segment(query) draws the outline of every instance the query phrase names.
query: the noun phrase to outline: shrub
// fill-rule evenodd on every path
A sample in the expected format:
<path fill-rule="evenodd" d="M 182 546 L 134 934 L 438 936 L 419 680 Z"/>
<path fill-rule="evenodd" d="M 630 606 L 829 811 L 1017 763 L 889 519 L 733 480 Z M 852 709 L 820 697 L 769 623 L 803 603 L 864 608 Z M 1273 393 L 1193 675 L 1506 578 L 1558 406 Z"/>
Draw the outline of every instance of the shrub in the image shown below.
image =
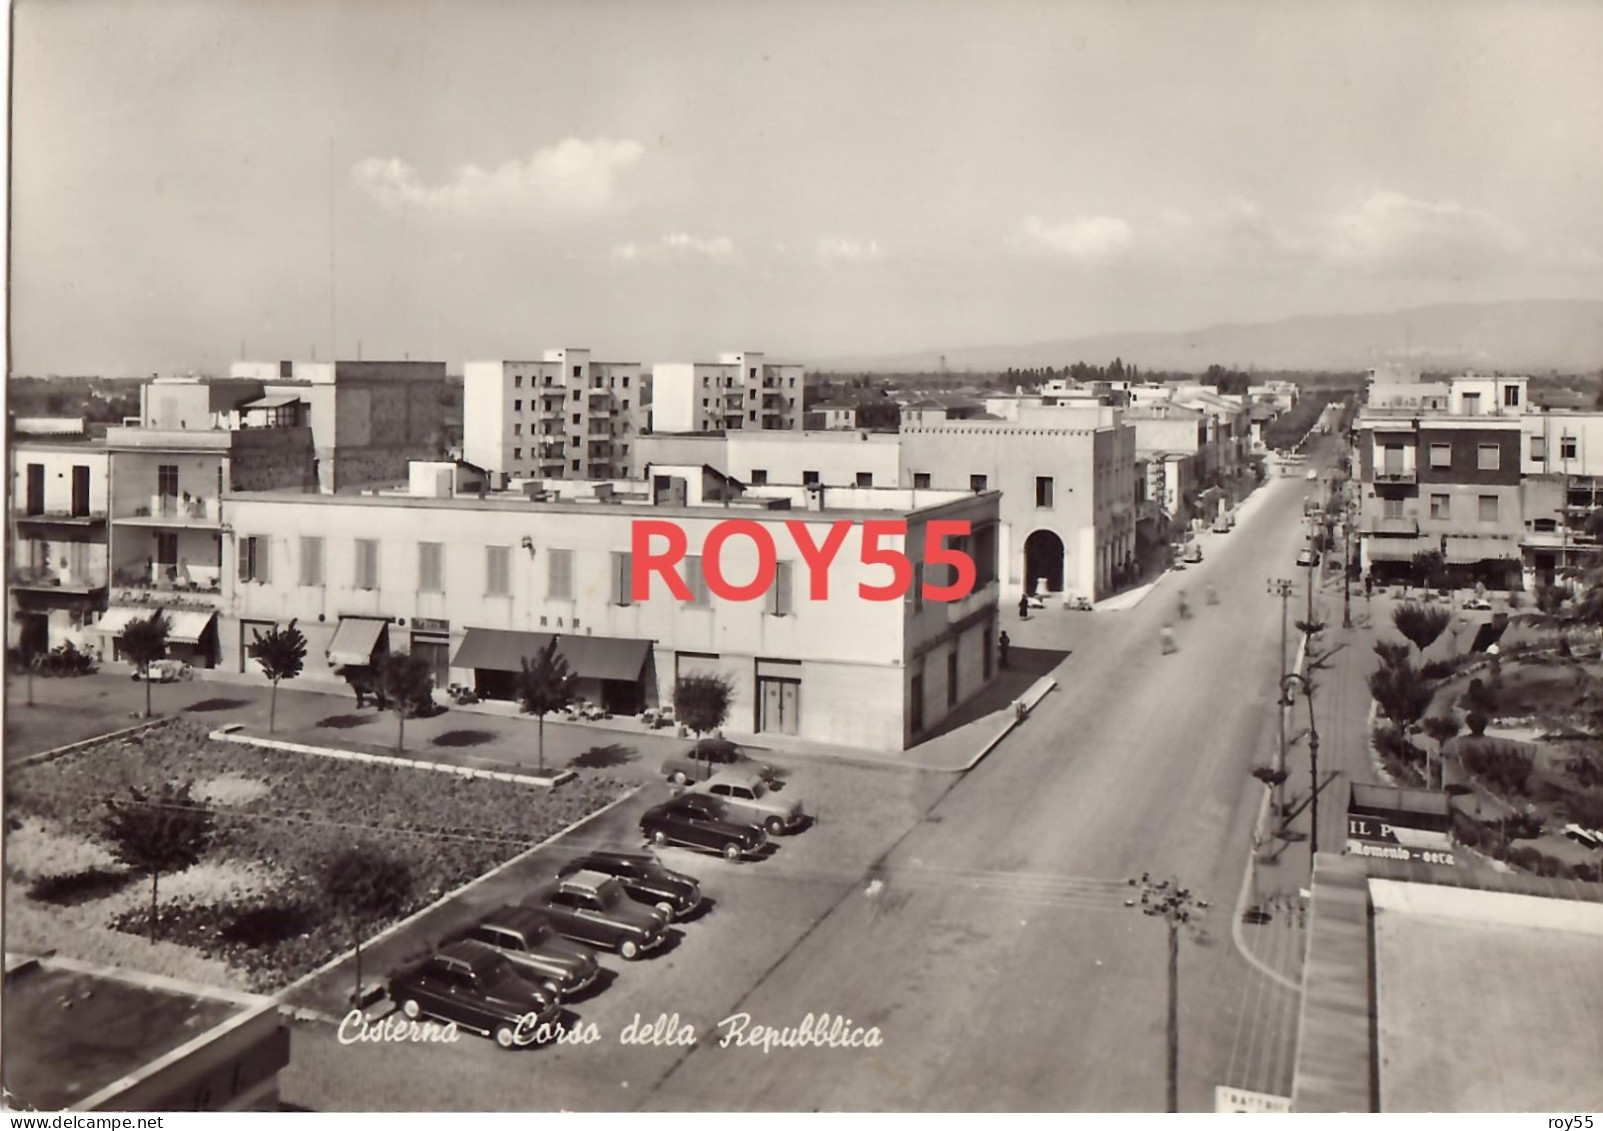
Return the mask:
<path fill-rule="evenodd" d="M 1507 792 L 1524 793 L 1533 765 L 1531 756 L 1507 744 L 1484 742 L 1460 744 L 1459 751 L 1461 760 L 1466 769 L 1492 785 Z"/>
<path fill-rule="evenodd" d="M 1438 683 L 1450 678 L 1456 669 L 1454 664 L 1450 661 L 1434 660 L 1426 663 L 1420 668 L 1420 674 L 1427 682 Z"/>
<path fill-rule="evenodd" d="M 1574 822 L 1590 828 L 1603 829 L 1603 793 L 1574 791 L 1568 796 L 1565 802 L 1566 813 Z"/>
<path fill-rule="evenodd" d="M 1471 710 L 1466 717 L 1466 723 L 1472 735 L 1479 737 L 1483 736 L 1488 720 L 1485 714 L 1477 710 Z"/>
<path fill-rule="evenodd" d="M 90 653 L 78 649 L 69 641 L 37 656 L 37 672 L 45 677 L 68 678 L 93 674 L 97 669 L 97 664 Z"/>
<path fill-rule="evenodd" d="M 1578 754 L 1566 760 L 1563 764 L 1564 770 L 1572 776 L 1582 788 L 1589 789 L 1603 785 L 1603 761 L 1586 754 Z"/>
<path fill-rule="evenodd" d="M 1480 677 L 1471 679 L 1466 691 L 1461 698 L 1460 705 L 1472 711 L 1479 711 L 1489 716 L 1496 712 L 1497 700 L 1495 693 Z"/>
<path fill-rule="evenodd" d="M 1508 851 L 1507 858 L 1508 863 L 1523 870 L 1530 871 L 1538 871 L 1543 854 L 1533 847 L 1527 846 L 1519 846 Z"/>
<path fill-rule="evenodd" d="M 1600 878 L 1600 872 L 1603 872 L 1603 866 L 1595 866 L 1589 863 L 1582 862 L 1573 866 L 1574 877 L 1579 880 L 1590 882 L 1598 882 Z"/>

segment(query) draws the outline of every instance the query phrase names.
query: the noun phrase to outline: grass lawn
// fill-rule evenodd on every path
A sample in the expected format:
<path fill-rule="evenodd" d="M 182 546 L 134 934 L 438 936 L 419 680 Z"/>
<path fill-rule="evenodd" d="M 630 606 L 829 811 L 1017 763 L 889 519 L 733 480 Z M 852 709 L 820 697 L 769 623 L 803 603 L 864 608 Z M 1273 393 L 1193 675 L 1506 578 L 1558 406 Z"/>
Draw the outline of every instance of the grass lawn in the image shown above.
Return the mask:
<path fill-rule="evenodd" d="M 463 778 L 426 769 L 359 763 L 209 741 L 206 721 L 177 718 L 131 739 L 106 742 L 8 775 L 7 912 L 25 924 L 25 945 L 187 977 L 208 974 L 261 991 L 277 988 L 349 946 L 353 933 L 371 934 L 610 802 L 627 787 L 608 776 L 587 772 L 559 789 Z M 148 931 L 149 881 L 127 875 L 98 841 L 106 800 L 170 781 L 188 781 L 216 814 L 217 836 L 201 865 L 160 881 L 160 927 L 155 948 L 139 936 Z M 390 909 L 349 926 L 322 890 L 321 868 L 337 851 L 364 845 L 400 864 L 409 877 L 406 897 Z"/>

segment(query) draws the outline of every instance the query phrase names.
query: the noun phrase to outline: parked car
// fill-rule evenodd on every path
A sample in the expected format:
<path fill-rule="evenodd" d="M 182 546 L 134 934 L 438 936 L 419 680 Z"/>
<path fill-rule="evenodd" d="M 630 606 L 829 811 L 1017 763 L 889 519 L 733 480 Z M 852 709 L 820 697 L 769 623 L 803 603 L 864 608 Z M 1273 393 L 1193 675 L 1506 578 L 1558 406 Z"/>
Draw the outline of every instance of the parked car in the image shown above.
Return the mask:
<path fill-rule="evenodd" d="M 1319 477 L 1318 470 L 1310 468 L 1305 475 L 1305 479 L 1309 481 L 1317 481 Z"/>
<path fill-rule="evenodd" d="M 166 658 L 153 661 L 148 666 L 148 681 L 164 683 L 192 679 L 193 673 L 191 666 L 186 662 L 177 659 Z M 130 677 L 137 682 L 143 673 L 136 669 Z"/>
<path fill-rule="evenodd" d="M 690 794 L 705 794 L 722 800 L 729 818 L 739 823 L 761 826 L 770 837 L 792 831 L 803 825 L 806 819 L 801 802 L 795 798 L 784 800 L 777 797 L 758 772 L 742 767 L 733 767 L 718 772 L 710 778 L 691 787 Z"/>
<path fill-rule="evenodd" d="M 666 868 L 650 852 L 604 849 L 589 852 L 568 862 L 556 873 L 561 879 L 586 870 L 612 876 L 632 900 L 658 908 L 670 920 L 687 916 L 699 906 L 702 899 L 698 881 L 694 877 Z"/>
<path fill-rule="evenodd" d="M 599 965 L 592 951 L 561 936 L 544 915 L 528 908 L 508 905 L 487 916 L 464 934 L 466 939 L 488 946 L 506 958 L 526 979 L 546 987 L 563 1000 L 573 997 L 593 984 L 599 975 Z"/>
<path fill-rule="evenodd" d="M 1308 567 L 1317 565 L 1319 562 L 1319 555 L 1317 551 L 1305 546 L 1299 552 L 1296 559 L 1296 565 L 1300 567 Z"/>
<path fill-rule="evenodd" d="M 1071 598 L 1065 603 L 1065 607 L 1072 611 L 1094 611 L 1094 605 L 1090 598 L 1083 595 L 1078 595 Z"/>
<path fill-rule="evenodd" d="M 502 1048 L 531 1043 L 540 1026 L 555 1024 L 561 1015 L 556 995 L 520 976 L 510 962 L 486 946 L 464 940 L 451 945 L 417 965 L 391 978 L 388 989 L 390 998 L 407 1018 L 432 1017 L 493 1037 Z"/>
<path fill-rule="evenodd" d="M 1483 597 L 1475 596 L 1465 600 L 1462 607 L 1466 610 L 1483 611 L 1487 611 L 1491 610 L 1493 606 L 1489 600 Z"/>
<path fill-rule="evenodd" d="M 1193 541 L 1186 544 L 1182 553 L 1182 560 L 1187 563 L 1200 563 L 1203 559 L 1202 549 L 1200 543 Z"/>
<path fill-rule="evenodd" d="M 1220 515 L 1214 521 L 1212 525 L 1213 532 L 1218 533 L 1222 533 L 1229 532 L 1233 527 L 1233 521 L 1228 517 L 1224 515 Z"/>
<path fill-rule="evenodd" d="M 657 845 L 676 844 L 721 852 L 731 862 L 759 852 L 767 841 L 766 833 L 761 827 L 745 824 L 732 817 L 721 799 L 705 795 L 688 793 L 648 809 L 639 820 L 642 832 Z"/>
<path fill-rule="evenodd" d="M 725 767 L 743 764 L 755 766 L 768 780 L 778 780 L 779 774 L 773 767 L 754 762 L 735 744 L 726 740 L 714 738 L 702 741 L 683 753 L 669 756 L 662 764 L 662 772 L 667 779 L 677 784 L 685 784 L 693 780 L 703 780 Z"/>
<path fill-rule="evenodd" d="M 601 873 L 585 870 L 546 884 L 524 902 L 524 906 L 545 915 L 556 930 L 574 940 L 619 953 L 623 958 L 632 960 L 662 944 L 666 939 L 666 916 L 659 911 L 642 907 L 628 897 L 619 881 Z"/>
<path fill-rule="evenodd" d="M 1594 850 L 1603 848 L 1603 831 L 1593 829 L 1574 823 L 1568 823 L 1562 829 L 1564 835 L 1585 847 Z"/>

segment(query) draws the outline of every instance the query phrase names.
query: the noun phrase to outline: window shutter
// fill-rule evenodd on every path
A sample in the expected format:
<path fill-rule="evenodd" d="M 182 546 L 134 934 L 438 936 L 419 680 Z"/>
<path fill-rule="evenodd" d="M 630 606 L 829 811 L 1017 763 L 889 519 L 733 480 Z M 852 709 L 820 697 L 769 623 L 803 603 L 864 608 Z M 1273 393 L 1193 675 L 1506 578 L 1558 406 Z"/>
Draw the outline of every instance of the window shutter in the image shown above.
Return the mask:
<path fill-rule="evenodd" d="M 698 556 L 688 556 L 684 559 L 685 565 L 684 575 L 690 596 L 689 605 L 700 607 L 709 604 L 702 569 L 702 558 Z"/>
<path fill-rule="evenodd" d="M 612 552 L 612 595 L 613 603 L 620 606 L 628 606 L 632 604 L 631 582 L 632 560 L 630 552 Z"/>
<path fill-rule="evenodd" d="M 254 539 L 249 537 L 243 537 L 237 540 L 238 570 L 238 581 L 245 582 L 251 580 L 251 573 L 249 563 Z"/>
<path fill-rule="evenodd" d="M 793 562 L 781 561 L 776 564 L 776 573 L 773 585 L 769 594 L 769 613 L 778 616 L 789 615 L 792 611 L 792 578 Z"/>
<path fill-rule="evenodd" d="M 270 541 L 266 538 L 255 538 L 253 542 L 255 550 L 254 572 L 256 580 L 263 584 L 270 584 Z"/>

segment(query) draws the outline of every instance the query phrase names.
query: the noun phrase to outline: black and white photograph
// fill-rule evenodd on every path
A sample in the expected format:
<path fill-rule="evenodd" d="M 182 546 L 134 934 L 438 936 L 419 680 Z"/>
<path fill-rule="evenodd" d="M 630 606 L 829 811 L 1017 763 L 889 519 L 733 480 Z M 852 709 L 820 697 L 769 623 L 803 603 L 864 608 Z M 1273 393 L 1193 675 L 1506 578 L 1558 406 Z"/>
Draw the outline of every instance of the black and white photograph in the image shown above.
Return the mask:
<path fill-rule="evenodd" d="M 1603 3 L 1511 0 L 9 0 L 5 341 L 6 566 L 0 1102 L 15 1126 L 32 1113 L 132 1113 L 131 1129 L 198 1113 L 605 1113 L 692 1122 L 687 1113 L 1173 1113 L 1524 1114 L 1524 1127 L 1592 1131 L 1603 1114 Z"/>

